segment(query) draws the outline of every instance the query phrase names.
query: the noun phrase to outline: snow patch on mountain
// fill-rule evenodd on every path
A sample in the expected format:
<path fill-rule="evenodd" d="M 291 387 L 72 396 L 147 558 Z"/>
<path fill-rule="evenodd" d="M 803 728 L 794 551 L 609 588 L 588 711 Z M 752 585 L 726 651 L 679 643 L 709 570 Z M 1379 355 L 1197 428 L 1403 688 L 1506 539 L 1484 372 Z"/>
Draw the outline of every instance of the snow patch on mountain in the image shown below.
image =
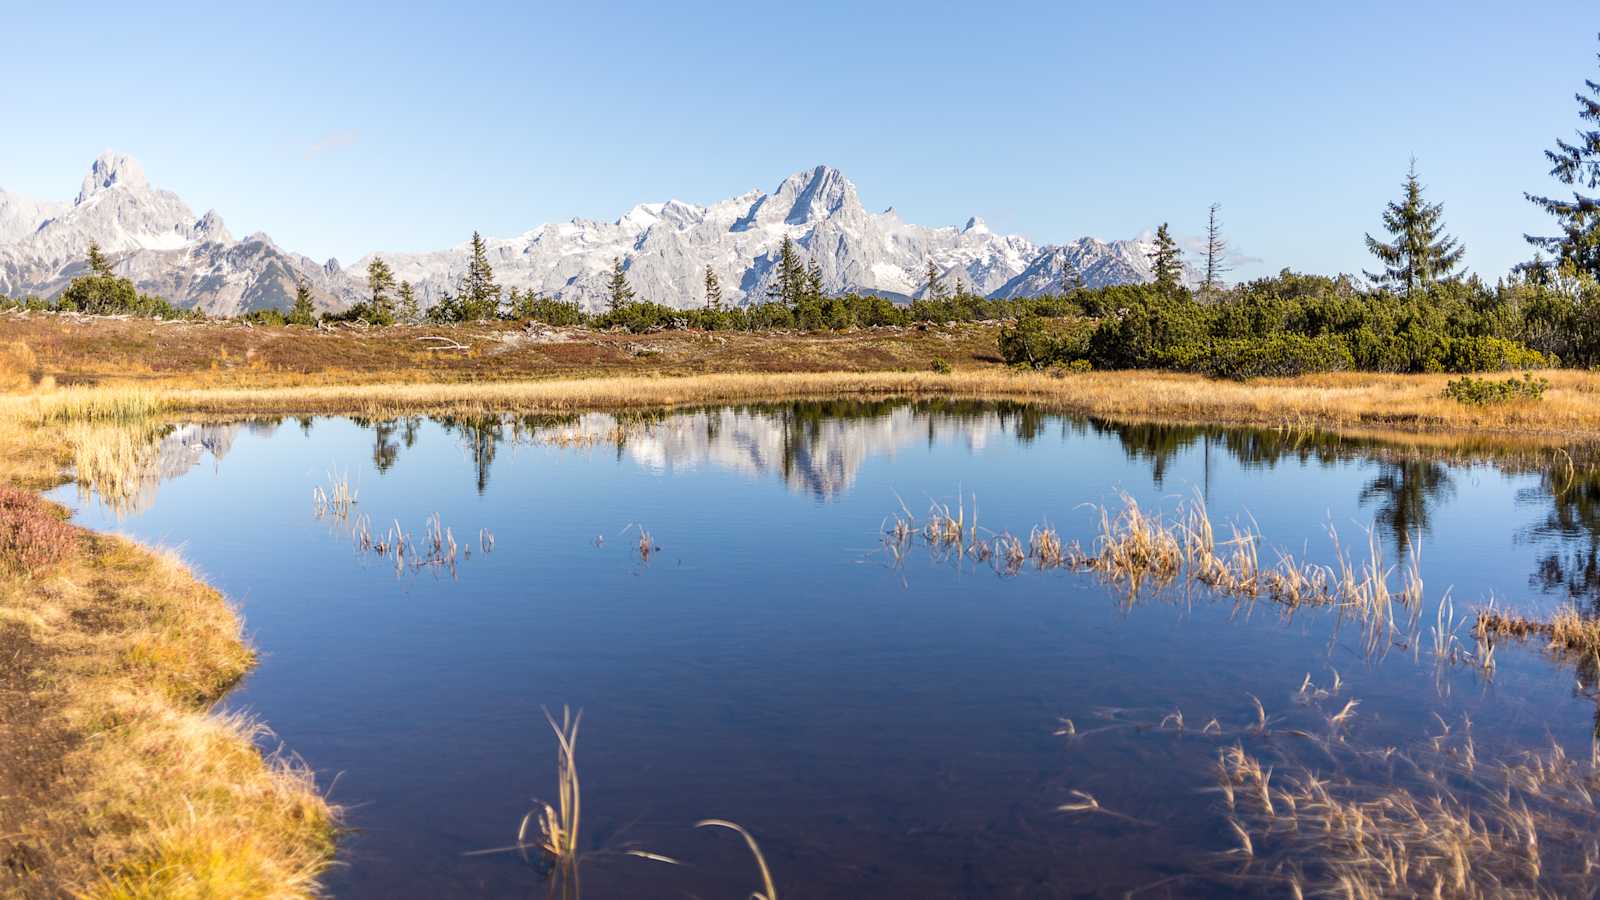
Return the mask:
<path fill-rule="evenodd" d="M 959 227 L 928 227 L 904 222 L 891 207 L 875 214 L 863 207 L 856 186 L 835 168 L 820 166 L 786 176 L 770 193 L 755 190 L 705 206 L 677 200 L 637 204 L 611 223 L 581 218 L 536 227 L 513 237 L 485 241 L 499 284 L 602 309 L 613 260 L 621 260 L 638 297 L 684 308 L 702 303 L 704 274 L 709 266 L 723 284 L 725 303 L 760 302 L 773 284 L 780 246 L 786 237 L 820 267 L 827 293 L 861 292 L 911 299 L 925 292 L 926 269 L 933 264 L 948 290 L 958 286 L 988 296 L 1014 299 L 1062 289 L 1063 262 L 1072 261 L 1090 286 L 1150 280 L 1149 240 L 1103 242 L 1088 237 L 1066 245 L 1039 247 L 1023 236 L 997 234 L 978 216 Z M 138 160 L 109 150 L 94 161 L 71 204 L 43 202 L 0 191 L 0 293 L 53 295 L 84 270 L 88 245 L 95 242 L 140 289 L 216 315 L 289 306 L 297 279 L 310 284 L 321 308 L 342 308 L 363 299 L 369 254 L 347 268 L 285 251 L 260 232 L 235 241 L 215 210 L 198 217 L 176 194 L 151 187 Z M 411 282 L 425 307 L 455 289 L 466 270 L 471 245 L 467 242 L 425 253 L 380 254 L 399 278 Z"/>

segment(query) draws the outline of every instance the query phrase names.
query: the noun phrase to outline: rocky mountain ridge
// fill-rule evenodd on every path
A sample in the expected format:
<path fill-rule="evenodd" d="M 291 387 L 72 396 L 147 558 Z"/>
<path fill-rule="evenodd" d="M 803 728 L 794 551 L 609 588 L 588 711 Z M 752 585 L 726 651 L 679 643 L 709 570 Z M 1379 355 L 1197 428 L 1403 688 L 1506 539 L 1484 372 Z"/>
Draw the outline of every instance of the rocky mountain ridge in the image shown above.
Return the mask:
<path fill-rule="evenodd" d="M 875 214 L 863 207 L 855 185 L 834 168 L 820 166 L 792 174 L 770 192 L 755 190 L 705 206 L 678 201 L 638 204 L 612 223 L 581 218 L 486 242 L 498 284 L 600 309 L 605 303 L 605 283 L 614 259 L 621 259 L 638 296 L 681 308 L 702 303 L 704 272 L 710 266 L 722 282 L 725 302 L 744 303 L 763 300 L 775 275 L 779 247 L 786 236 L 821 267 L 827 293 L 874 293 L 904 300 L 922 295 L 928 263 L 936 265 L 946 286 L 1007 300 L 1061 290 L 1064 262 L 1072 262 L 1090 286 L 1150 280 L 1148 239 L 1106 242 L 1086 237 L 1068 244 L 1039 246 L 1022 236 L 997 234 L 976 216 L 960 227 L 929 227 L 903 222 L 892 208 Z M 119 272 L 147 292 L 217 316 L 289 306 L 297 279 L 307 281 L 323 309 L 343 309 L 363 297 L 368 256 L 343 269 L 335 259 L 322 262 L 280 248 L 263 232 L 235 240 L 214 210 L 197 217 L 178 195 L 150 186 L 137 159 L 108 151 L 95 160 L 72 203 L 38 201 L 0 190 L 0 294 L 52 296 L 84 270 L 88 244 L 97 242 Z M 443 251 L 382 255 L 400 279 L 411 281 L 425 307 L 453 289 L 465 271 L 470 249 L 466 242 Z"/>

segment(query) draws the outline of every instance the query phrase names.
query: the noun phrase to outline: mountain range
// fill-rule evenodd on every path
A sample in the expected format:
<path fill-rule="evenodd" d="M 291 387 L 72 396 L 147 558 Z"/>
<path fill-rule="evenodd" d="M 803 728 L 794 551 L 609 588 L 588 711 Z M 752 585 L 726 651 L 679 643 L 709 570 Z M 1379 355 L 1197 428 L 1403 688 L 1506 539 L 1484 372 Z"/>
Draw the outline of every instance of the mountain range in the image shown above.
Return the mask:
<path fill-rule="evenodd" d="M 960 227 L 929 227 L 903 222 L 892 208 L 874 214 L 863 207 L 854 184 L 835 168 L 820 166 L 785 177 L 772 192 L 752 191 L 705 207 L 676 200 L 636 205 L 612 223 L 587 219 L 540 226 L 515 237 L 485 240 L 498 284 L 601 309 L 613 259 L 623 260 L 631 286 L 640 297 L 680 308 L 702 304 L 705 268 L 716 271 L 728 303 L 754 302 L 764 298 L 775 274 L 779 245 L 788 236 L 821 268 L 827 293 L 861 292 L 903 299 L 921 297 L 930 260 L 952 289 L 958 281 L 976 293 L 1006 300 L 1061 290 L 1065 262 L 1075 265 L 1088 286 L 1149 281 L 1150 237 L 1106 242 L 1086 237 L 1063 245 L 1037 245 L 1023 236 L 997 234 L 976 216 Z M 72 202 L 39 201 L 0 189 L 0 295 L 52 297 L 86 269 L 87 248 L 95 242 L 140 290 L 212 315 L 230 315 L 265 308 L 287 309 L 299 279 L 309 283 L 321 309 L 340 310 L 363 298 L 368 254 L 347 268 L 280 248 L 263 232 L 235 240 L 215 210 L 197 216 L 177 194 L 150 186 L 137 159 L 109 150 L 94 161 Z M 469 241 L 450 248 L 424 253 L 379 253 L 400 279 L 411 281 L 425 307 L 453 289 L 467 268 Z"/>

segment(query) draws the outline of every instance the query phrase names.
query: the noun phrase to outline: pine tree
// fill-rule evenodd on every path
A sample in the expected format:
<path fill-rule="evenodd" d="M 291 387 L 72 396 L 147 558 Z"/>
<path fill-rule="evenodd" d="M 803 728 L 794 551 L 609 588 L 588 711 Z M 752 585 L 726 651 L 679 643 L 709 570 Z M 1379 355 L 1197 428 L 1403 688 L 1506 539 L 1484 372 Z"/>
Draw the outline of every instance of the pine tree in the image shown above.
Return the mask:
<path fill-rule="evenodd" d="M 1368 278 L 1381 286 L 1390 286 L 1410 293 L 1438 281 L 1452 279 L 1460 265 L 1465 249 L 1456 239 L 1445 234 L 1442 216 L 1443 204 L 1429 204 L 1423 200 L 1423 187 L 1413 157 L 1404 186 L 1404 197 L 1400 202 L 1388 204 L 1382 218 L 1385 229 L 1394 237 L 1391 243 L 1380 242 L 1369 234 L 1365 238 L 1367 248 L 1385 267 L 1381 273 L 1365 273 Z"/>
<path fill-rule="evenodd" d="M 88 249 L 88 257 L 87 261 L 92 275 L 99 276 L 112 275 L 111 265 L 96 242 L 91 242 Z"/>
<path fill-rule="evenodd" d="M 1218 215 L 1220 208 L 1220 203 L 1213 203 L 1209 208 L 1205 250 L 1206 260 L 1202 292 L 1209 294 L 1223 287 L 1222 278 L 1230 268 L 1227 262 L 1228 245 L 1222 234 Z"/>
<path fill-rule="evenodd" d="M 925 275 L 924 298 L 930 300 L 943 300 L 947 298 L 941 280 L 941 275 L 936 264 L 930 259 L 927 264 Z"/>
<path fill-rule="evenodd" d="M 615 257 L 608 285 L 609 301 L 609 308 L 611 312 L 615 312 L 626 306 L 634 300 L 635 294 L 628 283 L 623 263 L 620 257 Z"/>
<path fill-rule="evenodd" d="M 1558 265 L 1600 277 L 1600 196 L 1585 196 L 1580 190 L 1600 188 L 1600 82 L 1585 79 L 1584 85 L 1590 97 L 1581 92 L 1575 94 L 1581 120 L 1593 126 L 1580 128 L 1575 144 L 1558 139 L 1556 149 L 1546 151 L 1545 156 L 1552 166 L 1550 175 L 1574 189 L 1571 201 L 1525 194 L 1526 198 L 1556 219 L 1563 234 L 1557 237 L 1524 236 L 1530 243 L 1552 255 Z"/>
<path fill-rule="evenodd" d="M 486 244 L 479 233 L 474 231 L 471 241 L 471 252 L 466 273 L 458 290 L 457 299 L 462 311 L 462 318 L 469 321 L 492 318 L 498 315 L 502 289 L 495 283 L 492 268 L 487 257 Z"/>
<path fill-rule="evenodd" d="M 1180 252 L 1175 242 L 1170 235 L 1168 225 L 1164 222 L 1157 230 L 1155 238 L 1156 247 L 1151 256 L 1154 283 L 1160 292 L 1175 292 L 1181 283 L 1182 267 Z"/>
<path fill-rule="evenodd" d="M 310 325 L 315 323 L 315 312 L 312 292 L 309 284 L 303 280 L 297 280 L 295 296 L 287 320 L 289 324 Z"/>
<path fill-rule="evenodd" d="M 707 308 L 720 311 L 722 307 L 722 295 L 719 278 L 709 264 L 705 269 L 705 276 L 704 280 L 706 303 Z"/>
<path fill-rule="evenodd" d="M 388 293 L 395 287 L 394 277 L 389 265 L 377 256 L 369 263 L 367 277 L 370 296 L 367 306 L 367 318 L 372 324 L 385 325 L 393 322 L 392 300 Z"/>
<path fill-rule="evenodd" d="M 780 245 L 776 279 L 768 291 L 769 296 L 779 300 L 793 309 L 798 307 L 803 298 L 805 287 L 805 270 L 793 241 L 786 235 Z"/>
<path fill-rule="evenodd" d="M 398 320 L 407 324 L 415 324 L 421 320 L 421 310 L 413 287 L 409 281 L 405 280 L 400 283 L 398 290 L 398 303 L 396 313 Z"/>

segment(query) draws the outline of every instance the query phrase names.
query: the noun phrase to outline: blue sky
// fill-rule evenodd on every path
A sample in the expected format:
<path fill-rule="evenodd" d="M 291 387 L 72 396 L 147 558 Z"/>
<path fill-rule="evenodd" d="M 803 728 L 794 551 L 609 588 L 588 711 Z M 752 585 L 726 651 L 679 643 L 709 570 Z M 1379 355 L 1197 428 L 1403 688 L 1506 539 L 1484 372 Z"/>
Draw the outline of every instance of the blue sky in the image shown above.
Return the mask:
<path fill-rule="evenodd" d="M 574 215 L 613 220 L 635 202 L 675 198 L 703 203 L 778 183 L 785 174 L 823 162 L 842 169 L 872 210 L 892 205 L 910 222 L 958 225 L 974 214 L 1040 242 L 1132 236 L 1165 220 L 1179 236 L 1198 235 L 1213 200 L 1238 251 L 1260 260 L 1237 273 L 1357 270 L 1370 263 L 1361 244 L 1414 155 L 1473 269 L 1495 277 L 1529 254 L 1520 234 L 1548 227 L 1521 192 L 1553 189 L 1541 151 L 1578 126 L 1572 95 L 1596 67 L 1600 13 L 1591 1 L 1414 3 L 1067 3 L 557 4 L 484 2 L 402 8 L 394 4 L 20 4 L 5 12 L 5 77 L 0 80 L 0 187 L 43 198 L 70 199 L 94 155 L 109 146 L 140 158 L 152 182 L 180 193 L 198 212 L 214 206 L 237 235 L 264 230 L 289 249 L 348 262 L 368 250 L 413 251 L 455 244 L 475 229 L 500 237 Z"/>

